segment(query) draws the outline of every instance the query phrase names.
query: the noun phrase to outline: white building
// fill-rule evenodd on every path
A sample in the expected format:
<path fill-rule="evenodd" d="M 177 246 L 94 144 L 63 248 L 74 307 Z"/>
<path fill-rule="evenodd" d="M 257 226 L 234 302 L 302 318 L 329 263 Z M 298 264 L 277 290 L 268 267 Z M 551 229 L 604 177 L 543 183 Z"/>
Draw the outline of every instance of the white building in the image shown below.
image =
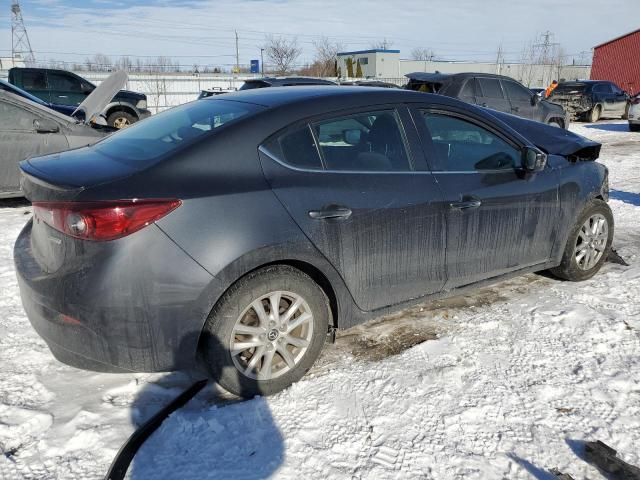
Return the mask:
<path fill-rule="evenodd" d="M 362 72 L 362 78 L 397 78 L 401 77 L 399 70 L 400 60 L 399 58 L 400 50 L 371 49 L 366 50 L 347 52 L 342 52 L 337 54 L 339 72 L 341 77 L 345 78 L 357 76 L 357 67 L 359 63 Z M 352 66 L 349 73 L 349 62 Z"/>

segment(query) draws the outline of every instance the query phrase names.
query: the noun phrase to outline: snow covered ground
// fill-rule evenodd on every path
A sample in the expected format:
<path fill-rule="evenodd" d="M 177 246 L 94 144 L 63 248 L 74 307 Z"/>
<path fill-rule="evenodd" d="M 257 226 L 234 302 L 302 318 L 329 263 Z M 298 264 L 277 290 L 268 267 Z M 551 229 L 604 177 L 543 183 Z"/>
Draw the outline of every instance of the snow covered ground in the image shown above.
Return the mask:
<path fill-rule="evenodd" d="M 608 263 L 594 279 L 578 284 L 558 281 L 541 275 L 527 275 L 469 295 L 418 307 L 388 320 L 343 333 L 335 346 L 328 345 L 319 364 L 300 383 L 273 397 L 235 403 L 211 385 L 184 408 L 173 414 L 142 448 L 129 471 L 130 478 L 321 478 L 552 479 L 551 469 L 557 468 L 578 478 L 604 478 L 581 459 L 584 441 L 598 439 L 615 447 L 624 460 L 640 465 L 640 135 L 627 132 L 625 122 L 602 122 L 595 125 L 576 124 L 571 129 L 605 144 L 600 160 L 610 168 L 611 203 L 616 222 L 615 248 L 631 267 Z M 13 242 L 31 210 L 24 202 L 4 202 L 0 209 L 0 452 L 0 478 L 101 478 L 121 444 L 138 425 L 192 382 L 194 374 L 100 374 L 76 370 L 56 362 L 30 327 L 20 305 L 12 260 Z"/>

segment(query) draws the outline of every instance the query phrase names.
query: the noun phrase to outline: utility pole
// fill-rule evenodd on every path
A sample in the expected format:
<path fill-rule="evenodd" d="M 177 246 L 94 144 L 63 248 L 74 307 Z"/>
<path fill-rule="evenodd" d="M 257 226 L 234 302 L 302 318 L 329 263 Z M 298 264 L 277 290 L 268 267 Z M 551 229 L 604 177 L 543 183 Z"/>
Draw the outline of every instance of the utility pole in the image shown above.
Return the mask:
<path fill-rule="evenodd" d="M 553 63 L 551 57 L 551 53 L 556 51 L 556 50 L 560 43 L 555 43 L 551 41 L 554 35 L 552 32 L 548 31 L 541 35 L 542 42 L 533 46 L 542 50 L 537 63 L 542 65 L 544 70 L 548 65 L 550 68 L 550 76 L 554 76 L 554 72 Z M 552 78 L 545 82 L 547 84 L 551 82 Z"/>
<path fill-rule="evenodd" d="M 263 56 L 264 48 L 260 48 L 261 58 L 261 72 L 263 78 L 264 76 L 264 58 Z"/>
<path fill-rule="evenodd" d="M 235 33 L 235 37 L 236 55 L 236 73 L 240 73 L 239 62 L 239 55 L 238 38 L 238 34 L 236 29 Z"/>
<path fill-rule="evenodd" d="M 496 72 L 499 76 L 500 75 L 502 71 L 503 55 L 503 48 L 501 43 L 498 48 L 497 54 L 496 65 Z"/>
<path fill-rule="evenodd" d="M 27 66 L 35 64 L 35 58 L 24 23 L 20 6 L 18 0 L 14 0 L 11 5 L 12 21 L 11 25 L 12 31 L 12 58 L 15 60 L 20 59 L 24 61 Z"/>

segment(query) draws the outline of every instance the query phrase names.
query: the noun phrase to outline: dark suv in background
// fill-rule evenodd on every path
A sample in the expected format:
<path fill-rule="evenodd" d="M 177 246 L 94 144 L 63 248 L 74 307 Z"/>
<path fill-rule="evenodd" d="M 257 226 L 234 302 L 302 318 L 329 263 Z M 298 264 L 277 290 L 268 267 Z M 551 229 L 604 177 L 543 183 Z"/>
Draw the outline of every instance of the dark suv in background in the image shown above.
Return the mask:
<path fill-rule="evenodd" d="M 9 69 L 8 81 L 12 84 L 41 99 L 48 104 L 77 106 L 97 87 L 92 83 L 74 73 L 62 70 L 41 68 L 16 68 Z M 102 112 L 110 126 L 117 128 L 122 128 L 127 126 L 151 115 L 151 113 L 147 108 L 147 98 L 145 94 L 125 90 L 121 90 L 105 108 Z"/>
<path fill-rule="evenodd" d="M 612 82 L 608 81 L 601 81 L 586 80 L 582 81 L 563 82 L 558 85 L 549 98 L 550 101 L 563 105 L 567 112 L 575 119 L 580 119 L 591 122 L 596 122 L 601 118 L 627 118 L 631 102 L 629 95 Z"/>
<path fill-rule="evenodd" d="M 536 94 L 514 79 L 504 76 L 479 73 L 467 73 L 449 74 L 416 72 L 405 75 L 409 78 L 407 89 L 443 95 L 455 98 L 484 107 L 567 129 L 569 122 L 563 107 L 542 99 Z"/>

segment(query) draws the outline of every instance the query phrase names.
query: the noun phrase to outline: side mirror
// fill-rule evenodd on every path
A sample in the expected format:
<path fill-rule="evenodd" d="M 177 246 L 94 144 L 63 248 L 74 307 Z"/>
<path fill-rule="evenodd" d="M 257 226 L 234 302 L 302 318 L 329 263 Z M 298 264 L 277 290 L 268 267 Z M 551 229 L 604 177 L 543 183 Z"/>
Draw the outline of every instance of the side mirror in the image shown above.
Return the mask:
<path fill-rule="evenodd" d="M 59 125 L 55 121 L 47 119 L 42 118 L 33 120 L 34 130 L 38 133 L 59 133 L 60 129 Z"/>
<path fill-rule="evenodd" d="M 92 86 L 84 83 L 82 83 L 81 88 L 83 94 L 88 95 L 96 88 Z"/>
<path fill-rule="evenodd" d="M 356 145 L 360 144 L 362 131 L 357 129 L 351 129 L 343 131 L 343 141 L 349 145 Z"/>
<path fill-rule="evenodd" d="M 533 94 L 531 98 L 531 105 L 534 106 L 538 104 L 541 99 L 541 97 L 537 94 Z"/>
<path fill-rule="evenodd" d="M 531 147 L 526 147 L 523 152 L 523 167 L 526 171 L 533 172 L 537 172 L 542 170 L 545 168 L 547 161 L 547 155 L 535 148 Z"/>

